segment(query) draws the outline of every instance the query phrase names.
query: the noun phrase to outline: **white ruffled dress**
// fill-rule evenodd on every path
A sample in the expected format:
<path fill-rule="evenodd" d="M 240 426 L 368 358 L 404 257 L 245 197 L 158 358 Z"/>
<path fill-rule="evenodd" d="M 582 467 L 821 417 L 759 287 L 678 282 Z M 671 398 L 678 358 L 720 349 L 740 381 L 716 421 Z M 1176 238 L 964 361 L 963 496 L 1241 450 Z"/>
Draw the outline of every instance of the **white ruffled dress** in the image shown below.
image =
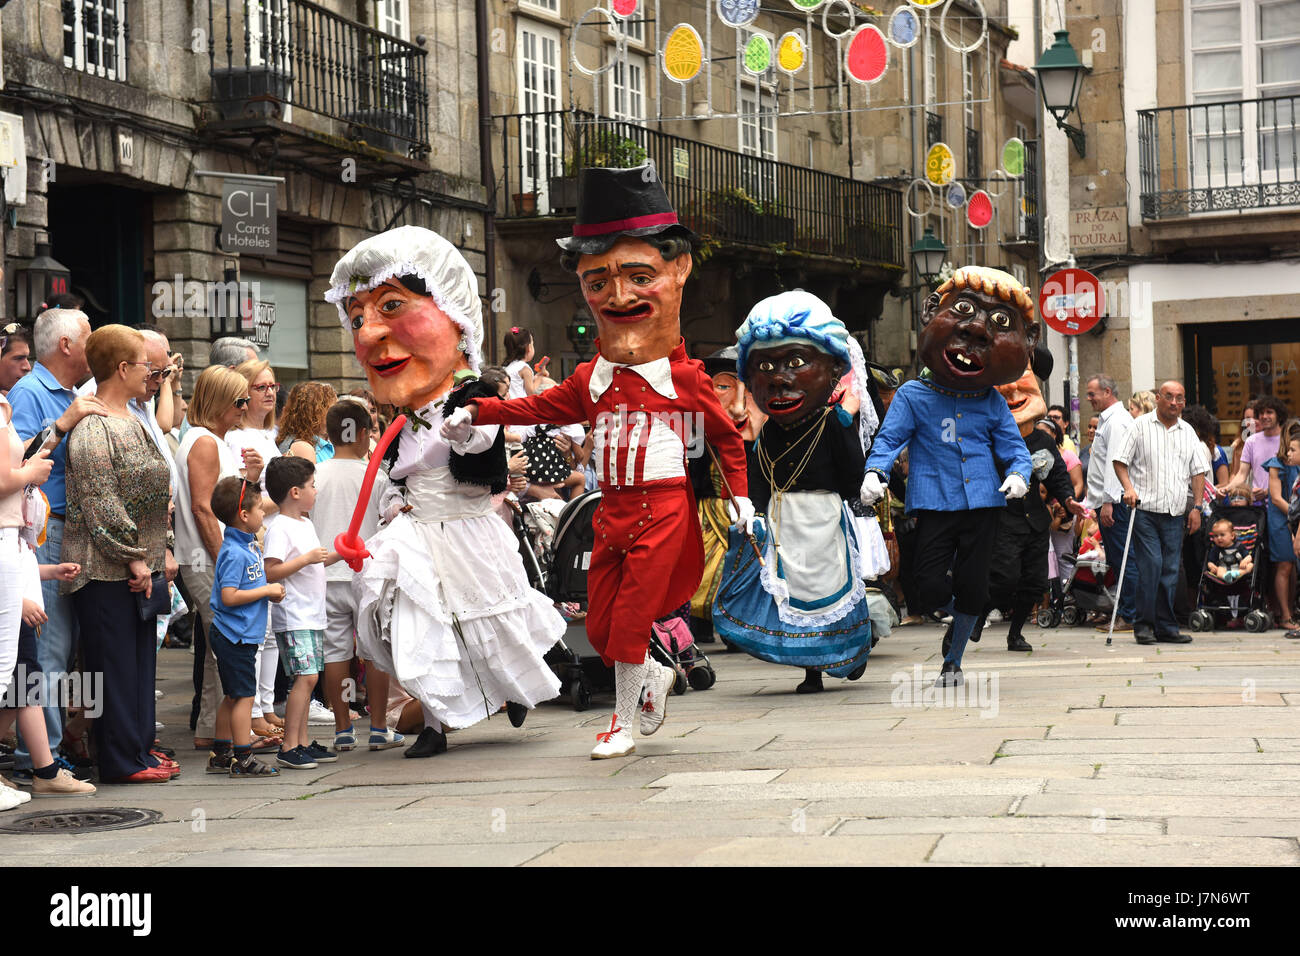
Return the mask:
<path fill-rule="evenodd" d="M 404 428 L 391 478 L 405 478 L 409 513 L 400 514 L 366 543 L 371 555 L 352 582 L 358 605 L 358 637 L 363 653 L 393 677 L 446 727 L 465 728 L 493 714 L 508 700 L 530 707 L 559 695 L 560 683 L 542 657 L 561 637 L 567 625 L 547 597 L 529 586 L 515 535 L 496 512 L 487 487 L 454 481 L 449 468 L 451 446 L 439 434 L 442 400 L 419 411 L 432 427 Z M 492 445 L 498 426 L 475 428 L 468 442 L 455 446 L 462 453 L 479 453 Z"/>

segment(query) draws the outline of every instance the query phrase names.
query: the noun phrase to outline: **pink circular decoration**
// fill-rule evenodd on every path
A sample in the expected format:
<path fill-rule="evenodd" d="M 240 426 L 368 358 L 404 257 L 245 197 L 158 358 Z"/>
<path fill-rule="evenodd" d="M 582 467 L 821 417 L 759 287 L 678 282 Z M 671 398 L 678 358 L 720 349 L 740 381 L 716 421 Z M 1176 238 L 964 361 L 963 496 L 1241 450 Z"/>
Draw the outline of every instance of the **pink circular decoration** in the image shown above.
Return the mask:
<path fill-rule="evenodd" d="M 973 227 L 981 229 L 986 227 L 992 221 L 993 211 L 991 200 L 987 192 L 983 190 L 978 190 L 970 196 L 967 206 L 967 215 L 969 224 Z"/>
<path fill-rule="evenodd" d="M 611 6 L 614 13 L 621 17 L 629 17 L 636 12 L 639 0 L 611 0 Z"/>
<path fill-rule="evenodd" d="M 882 78 L 888 66 L 888 50 L 884 36 L 876 26 L 868 24 L 856 30 L 846 49 L 846 70 L 854 80 L 863 83 L 874 83 Z"/>

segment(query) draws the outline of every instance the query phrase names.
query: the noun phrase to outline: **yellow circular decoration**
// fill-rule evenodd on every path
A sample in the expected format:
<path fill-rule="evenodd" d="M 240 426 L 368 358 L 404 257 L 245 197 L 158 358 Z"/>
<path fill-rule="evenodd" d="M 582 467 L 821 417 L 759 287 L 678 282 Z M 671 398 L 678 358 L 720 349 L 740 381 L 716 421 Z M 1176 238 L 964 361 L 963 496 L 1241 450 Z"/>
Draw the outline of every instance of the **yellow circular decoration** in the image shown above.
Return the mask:
<path fill-rule="evenodd" d="M 670 78 L 679 82 L 686 82 L 694 78 L 702 67 L 704 51 L 702 42 L 697 31 L 688 24 L 679 24 L 670 32 L 665 43 L 663 54 L 663 70 Z"/>
<path fill-rule="evenodd" d="M 954 179 L 954 157 L 951 149 L 945 143 L 935 143 L 927 153 L 926 162 L 926 178 L 935 185 L 945 185 Z"/>
<path fill-rule="evenodd" d="M 777 64 L 782 71 L 788 74 L 798 73 L 806 63 L 806 51 L 802 38 L 796 32 L 789 32 L 782 37 L 779 43 L 777 53 Z"/>

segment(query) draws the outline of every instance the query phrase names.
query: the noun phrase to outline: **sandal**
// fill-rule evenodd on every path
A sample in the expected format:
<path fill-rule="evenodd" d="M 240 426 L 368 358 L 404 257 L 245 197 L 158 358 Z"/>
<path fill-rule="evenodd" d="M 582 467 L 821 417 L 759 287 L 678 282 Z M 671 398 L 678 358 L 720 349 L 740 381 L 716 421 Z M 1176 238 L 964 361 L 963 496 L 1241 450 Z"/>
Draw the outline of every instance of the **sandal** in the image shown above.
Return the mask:
<path fill-rule="evenodd" d="M 282 738 L 276 737 L 255 736 L 252 741 L 250 748 L 251 752 L 258 753 L 273 750 L 279 750 L 282 742 Z"/>
<path fill-rule="evenodd" d="M 255 736 L 266 737 L 271 737 L 282 738 L 284 733 L 284 727 L 278 726 L 268 724 L 266 729 L 261 729 L 256 726 L 252 728 L 252 732 Z"/>
<path fill-rule="evenodd" d="M 194 740 L 194 749 L 197 751 L 209 751 L 213 749 L 215 742 L 212 738 L 196 738 Z"/>

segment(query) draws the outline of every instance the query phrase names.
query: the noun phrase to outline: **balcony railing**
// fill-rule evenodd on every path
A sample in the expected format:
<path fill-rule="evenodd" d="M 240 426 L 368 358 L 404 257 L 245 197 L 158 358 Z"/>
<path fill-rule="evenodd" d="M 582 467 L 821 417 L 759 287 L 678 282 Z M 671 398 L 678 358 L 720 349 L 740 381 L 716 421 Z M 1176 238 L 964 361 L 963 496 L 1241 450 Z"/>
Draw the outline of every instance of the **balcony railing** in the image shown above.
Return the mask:
<path fill-rule="evenodd" d="M 1170 107 L 1139 111 L 1141 207 L 1144 220 L 1159 220 L 1198 214 L 1300 205 L 1300 95 Z"/>
<path fill-rule="evenodd" d="M 429 150 L 426 51 L 386 33 L 355 22 L 308 0 L 208 0 L 209 56 L 214 98 L 224 119 L 290 118 L 295 110 L 304 110 L 328 121 L 320 131 L 360 141 L 387 151 L 417 158 Z M 336 122 L 342 130 L 330 128 Z"/>
<path fill-rule="evenodd" d="M 511 219 L 533 216 L 568 216 L 576 213 L 576 171 L 587 166 L 631 167 L 651 160 L 682 222 L 702 236 L 724 243 L 834 256 L 887 267 L 903 268 L 901 192 L 887 187 L 746 154 L 579 111 L 555 111 L 494 117 L 500 141 L 496 155 L 498 218 Z"/>
<path fill-rule="evenodd" d="M 1023 206 L 1019 211 L 1020 237 L 1028 241 L 1038 242 L 1039 236 L 1039 222 L 1040 218 L 1038 176 L 1038 140 L 1026 140 L 1025 145 L 1025 158 L 1023 178 Z"/>

